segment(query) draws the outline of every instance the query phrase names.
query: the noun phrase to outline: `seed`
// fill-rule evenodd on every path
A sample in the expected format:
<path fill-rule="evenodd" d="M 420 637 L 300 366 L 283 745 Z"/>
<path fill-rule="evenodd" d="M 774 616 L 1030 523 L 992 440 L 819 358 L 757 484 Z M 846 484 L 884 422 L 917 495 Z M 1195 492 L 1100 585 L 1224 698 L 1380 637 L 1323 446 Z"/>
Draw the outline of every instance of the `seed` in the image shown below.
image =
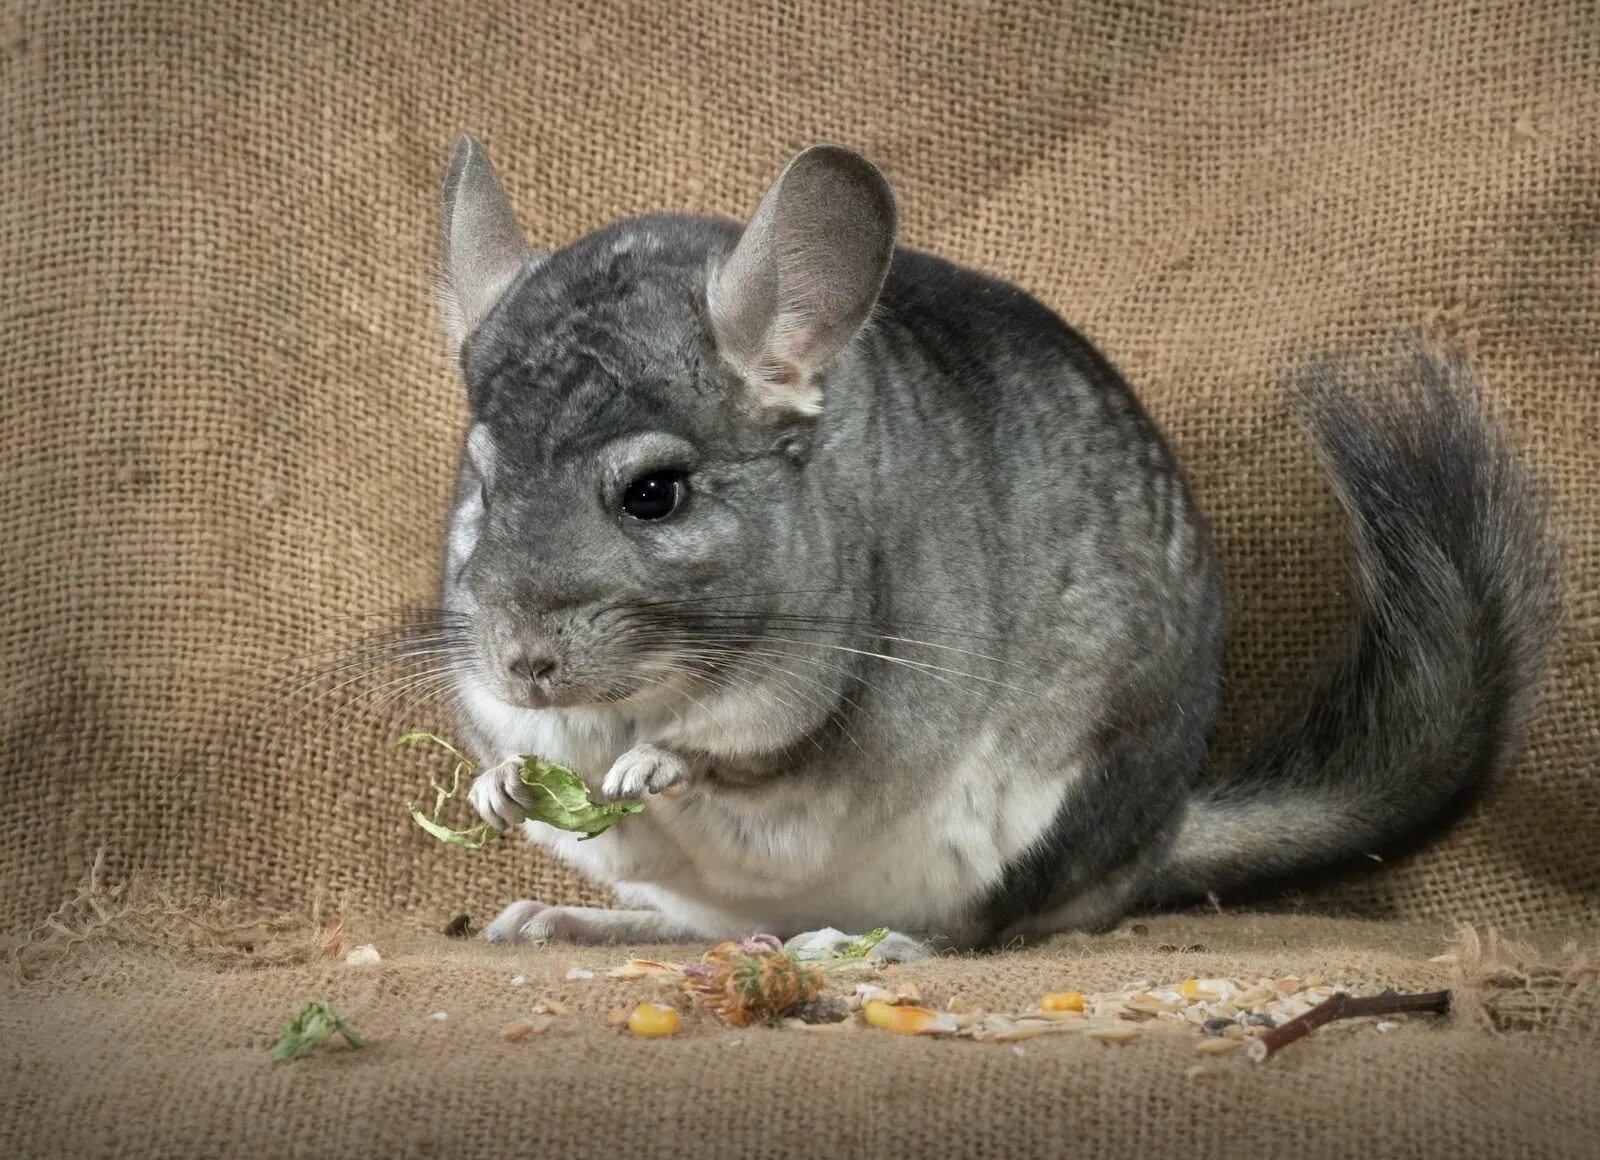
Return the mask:
<path fill-rule="evenodd" d="M 1271 1015 L 1264 1013 L 1252 1013 L 1246 1016 L 1245 1022 L 1251 1026 L 1270 1029 L 1277 1026 L 1277 1022 Z"/>
<path fill-rule="evenodd" d="M 1109 1026 L 1090 1029 L 1085 1034 L 1090 1038 L 1109 1043 L 1126 1043 L 1139 1036 L 1141 1030 L 1137 1024 L 1123 1022 Z"/>
<path fill-rule="evenodd" d="M 349 952 L 345 957 L 346 964 L 354 966 L 371 964 L 379 962 L 381 957 L 376 948 L 369 944 L 360 946 Z"/>
<path fill-rule="evenodd" d="M 863 1016 L 868 1025 L 899 1034 L 928 1034 L 953 1032 L 960 1029 L 953 1016 L 936 1012 L 923 1007 L 904 1005 L 893 1005 L 880 999 L 868 999 L 862 1008 Z"/>
<path fill-rule="evenodd" d="M 543 1034 L 554 1022 L 553 1016 L 545 1014 L 526 1019 L 514 1021 L 505 1025 L 500 1032 L 502 1038 L 511 1041 L 517 1041 L 527 1037 Z"/>
<path fill-rule="evenodd" d="M 1041 1011 L 1064 1012 L 1062 1011 L 1084 1012 L 1084 1000 L 1081 992 L 1074 990 L 1062 992 L 1045 994 L 1041 999 L 1039 1004 Z"/>
<path fill-rule="evenodd" d="M 1233 1020 L 1225 1018 L 1212 1018 L 1205 1020 L 1201 1028 L 1206 1036 L 1220 1036 L 1236 1025 Z"/>
<path fill-rule="evenodd" d="M 627 1027 L 634 1036 L 644 1038 L 653 1038 L 671 1036 L 679 1029 L 679 1016 L 676 1008 L 656 1003 L 641 1003 L 628 1014 L 626 1020 Z"/>
<path fill-rule="evenodd" d="M 654 975 L 675 975 L 681 973 L 679 965 L 649 960 L 630 959 L 627 963 L 608 972 L 609 977 L 619 979 L 638 979 Z"/>
<path fill-rule="evenodd" d="M 1195 1047 L 1196 1053 L 1209 1055 L 1222 1053 L 1230 1051 L 1242 1045 L 1243 1040 L 1227 1038 L 1210 1038 L 1198 1042 Z"/>

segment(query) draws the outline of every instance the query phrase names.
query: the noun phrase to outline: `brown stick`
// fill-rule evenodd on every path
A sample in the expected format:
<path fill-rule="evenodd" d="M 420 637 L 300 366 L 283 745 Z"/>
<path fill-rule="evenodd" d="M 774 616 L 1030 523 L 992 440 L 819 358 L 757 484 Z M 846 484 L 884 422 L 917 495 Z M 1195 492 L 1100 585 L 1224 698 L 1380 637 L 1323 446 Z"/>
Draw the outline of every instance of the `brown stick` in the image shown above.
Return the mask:
<path fill-rule="evenodd" d="M 1264 1061 L 1284 1046 L 1304 1037 L 1316 1028 L 1334 1020 L 1367 1016 L 1421 1012 L 1443 1014 L 1449 1012 L 1452 992 L 1446 991 L 1406 995 L 1387 990 L 1377 996 L 1353 997 L 1341 991 L 1304 1014 L 1264 1034 L 1249 1045 L 1248 1052 L 1251 1058 L 1258 1062 Z"/>

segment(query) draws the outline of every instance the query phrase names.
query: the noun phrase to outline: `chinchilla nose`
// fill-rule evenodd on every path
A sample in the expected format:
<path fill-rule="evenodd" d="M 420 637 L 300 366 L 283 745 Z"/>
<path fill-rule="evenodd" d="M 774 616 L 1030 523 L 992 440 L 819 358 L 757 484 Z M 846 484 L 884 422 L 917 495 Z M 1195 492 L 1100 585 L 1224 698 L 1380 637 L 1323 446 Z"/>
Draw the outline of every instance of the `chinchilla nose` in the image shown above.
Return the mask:
<path fill-rule="evenodd" d="M 536 645 L 514 645 L 504 654 L 503 661 L 508 672 L 516 679 L 541 692 L 547 691 L 557 676 L 559 662 L 553 652 L 546 648 Z"/>

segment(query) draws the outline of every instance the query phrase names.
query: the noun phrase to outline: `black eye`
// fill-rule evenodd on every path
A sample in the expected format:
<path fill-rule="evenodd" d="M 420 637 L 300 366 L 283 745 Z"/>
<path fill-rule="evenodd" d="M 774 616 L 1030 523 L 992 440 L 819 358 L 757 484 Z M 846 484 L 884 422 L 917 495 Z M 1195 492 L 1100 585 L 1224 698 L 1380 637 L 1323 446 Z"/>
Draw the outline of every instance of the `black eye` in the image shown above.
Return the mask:
<path fill-rule="evenodd" d="M 686 479 L 682 473 L 668 471 L 648 474 L 632 481 L 623 492 L 622 505 L 625 514 L 640 520 L 658 520 L 672 513 L 681 502 L 687 491 Z"/>

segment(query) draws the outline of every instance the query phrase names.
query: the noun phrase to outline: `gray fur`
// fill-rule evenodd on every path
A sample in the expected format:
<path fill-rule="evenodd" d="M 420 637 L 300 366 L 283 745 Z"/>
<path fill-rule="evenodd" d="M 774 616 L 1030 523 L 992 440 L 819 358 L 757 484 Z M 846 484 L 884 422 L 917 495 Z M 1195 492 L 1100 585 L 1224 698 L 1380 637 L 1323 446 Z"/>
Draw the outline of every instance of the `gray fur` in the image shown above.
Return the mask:
<path fill-rule="evenodd" d="M 680 937 L 882 924 L 961 946 L 1056 929 L 1104 927 L 1131 908 L 1268 881 L 1401 842 L 1448 809 L 1501 761 L 1538 681 L 1554 596 L 1537 513 L 1517 472 L 1453 370 L 1419 360 L 1415 387 L 1337 390 L 1325 376 L 1308 396 L 1313 429 L 1355 524 L 1369 617 L 1307 711 L 1236 772 L 1202 779 L 1222 685 L 1223 589 L 1208 529 L 1164 440 L 1114 369 L 1056 316 L 1017 288 L 894 244 L 889 187 L 864 159 L 830 147 L 799 155 L 745 229 L 719 219 L 661 216 L 617 222 L 518 270 L 460 349 L 474 426 L 461 460 L 444 583 L 444 603 L 472 640 L 457 662 L 461 733 L 486 764 L 533 745 L 613 797 L 662 790 L 645 813 L 582 845 L 530 823 L 529 831 L 645 909 L 603 929 Z M 620 497 L 631 479 L 661 470 L 685 473 L 688 501 L 659 522 L 624 516 Z M 503 222 L 490 174 L 452 187 L 451 220 Z M 515 786 L 496 776 L 474 787 L 474 803 L 500 825 L 520 817 Z M 585 916 L 522 903 L 542 931 L 601 930 Z"/>

